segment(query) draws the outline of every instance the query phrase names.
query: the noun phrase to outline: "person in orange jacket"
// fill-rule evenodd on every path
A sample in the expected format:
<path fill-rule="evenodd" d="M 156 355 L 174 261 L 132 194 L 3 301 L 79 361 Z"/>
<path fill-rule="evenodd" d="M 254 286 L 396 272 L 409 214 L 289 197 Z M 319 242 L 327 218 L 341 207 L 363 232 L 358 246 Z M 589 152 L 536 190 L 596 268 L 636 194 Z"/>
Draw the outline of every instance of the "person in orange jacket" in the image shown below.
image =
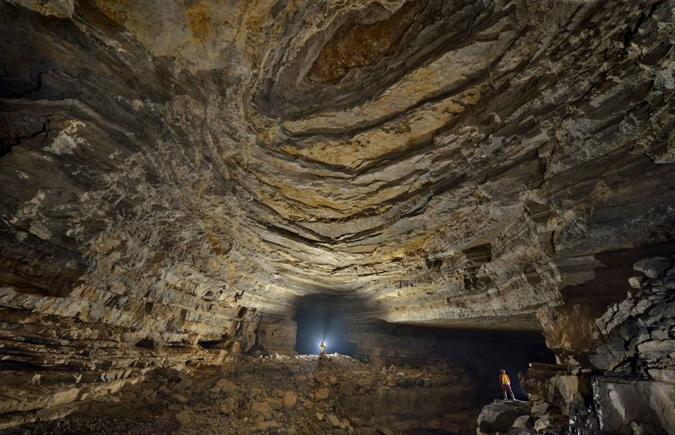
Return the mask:
<path fill-rule="evenodd" d="M 508 396 L 507 393 L 510 393 L 512 400 L 516 400 L 512 389 L 510 383 L 510 378 L 506 373 L 504 369 L 501 369 L 499 378 L 500 382 L 504 396 L 504 400 L 508 400 Z"/>

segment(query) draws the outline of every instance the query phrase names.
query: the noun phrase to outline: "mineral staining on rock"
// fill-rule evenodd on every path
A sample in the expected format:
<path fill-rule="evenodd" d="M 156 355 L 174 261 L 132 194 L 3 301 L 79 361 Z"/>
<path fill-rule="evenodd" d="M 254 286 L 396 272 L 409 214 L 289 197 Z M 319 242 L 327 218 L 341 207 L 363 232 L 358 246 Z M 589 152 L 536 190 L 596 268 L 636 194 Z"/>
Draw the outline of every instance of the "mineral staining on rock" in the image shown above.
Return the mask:
<path fill-rule="evenodd" d="M 417 13 L 422 9 L 423 2 L 418 1 L 405 3 L 387 19 L 377 21 L 371 24 L 358 24 L 354 25 L 350 23 L 339 28 L 329 41 L 322 48 L 307 75 L 309 79 L 316 82 L 327 83 L 342 79 L 351 70 L 373 65 L 384 57 L 392 54 L 397 47 L 401 45 L 401 39 L 409 30 Z"/>
<path fill-rule="evenodd" d="M 272 2 L 69 0 L 52 1 L 10 0 L 1 3 L 0 102 L 0 347 L 2 367 L 13 380 L 2 402 L 1 426 L 58 418 L 143 380 L 155 368 L 217 363 L 244 353 L 293 353 L 296 301 L 306 295 L 327 294 L 364 302 L 363 320 L 419 326 L 544 332 L 548 344 L 565 366 L 611 372 L 622 381 L 592 384 L 608 394 L 658 394 L 644 384 L 624 380 L 634 375 L 663 392 L 672 380 L 669 366 L 671 333 L 640 329 L 632 320 L 673 302 L 657 290 L 669 282 L 651 259 L 640 268 L 651 282 L 635 278 L 628 287 L 637 260 L 672 257 L 675 200 L 673 75 L 674 7 L 669 1 L 549 2 L 385 0 Z M 602 315 L 619 302 L 630 314 Z M 538 418 L 540 431 L 558 420 Z"/>

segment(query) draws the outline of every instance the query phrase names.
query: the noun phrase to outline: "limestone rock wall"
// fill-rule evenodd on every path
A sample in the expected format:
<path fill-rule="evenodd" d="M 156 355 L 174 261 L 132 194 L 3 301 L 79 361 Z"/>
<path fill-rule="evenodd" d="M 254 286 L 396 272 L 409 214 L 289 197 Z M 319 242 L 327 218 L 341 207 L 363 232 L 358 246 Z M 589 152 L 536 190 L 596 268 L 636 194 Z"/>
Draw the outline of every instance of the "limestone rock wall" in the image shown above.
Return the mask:
<path fill-rule="evenodd" d="M 675 396 L 675 331 L 673 322 L 675 318 L 675 261 L 674 257 L 654 257 L 640 260 L 633 267 L 644 275 L 631 277 L 628 297 L 622 301 L 611 305 L 596 322 L 596 345 L 585 363 L 570 364 L 570 358 L 565 365 L 533 364 L 521 381 L 530 396 L 530 405 L 525 417 L 517 425 L 512 410 L 490 405 L 483 410 L 483 419 L 490 418 L 482 433 L 513 431 L 522 434 L 535 432 L 550 434 L 564 432 L 586 435 L 609 434 L 675 434 L 675 408 L 672 401 Z M 491 423 L 502 420 L 501 426 Z"/>
<path fill-rule="evenodd" d="M 656 433 L 661 430 L 669 434 L 675 434 L 675 407 L 672 402 L 675 395 L 675 260 L 671 257 L 656 257 L 642 260 L 635 264 L 635 269 L 646 275 L 631 278 L 631 285 L 634 289 L 627 299 L 612 306 L 596 324 L 604 342 L 590 358 L 595 368 L 605 371 L 603 375 L 595 378 L 594 391 L 600 428 L 606 432 L 630 434 L 640 430 L 649 433 Z"/>
<path fill-rule="evenodd" d="M 563 289 L 589 282 L 615 266 L 602 255 L 674 240 L 673 75 L 674 7 L 670 2 L 622 0 L 614 2 L 383 0 L 273 2 L 65 0 L 52 2 L 13 0 L 0 2 L 0 294 L 1 367 L 19 376 L 2 411 L 14 422 L 106 394 L 154 366 L 220 362 L 228 355 L 291 345 L 295 300 L 309 294 L 355 295 L 369 302 L 367 318 L 429 326 L 538 330 L 557 306 L 562 320 L 579 300 L 570 300 Z M 609 294 L 594 311 L 624 298 Z M 34 387 L 29 371 L 43 379 Z"/>

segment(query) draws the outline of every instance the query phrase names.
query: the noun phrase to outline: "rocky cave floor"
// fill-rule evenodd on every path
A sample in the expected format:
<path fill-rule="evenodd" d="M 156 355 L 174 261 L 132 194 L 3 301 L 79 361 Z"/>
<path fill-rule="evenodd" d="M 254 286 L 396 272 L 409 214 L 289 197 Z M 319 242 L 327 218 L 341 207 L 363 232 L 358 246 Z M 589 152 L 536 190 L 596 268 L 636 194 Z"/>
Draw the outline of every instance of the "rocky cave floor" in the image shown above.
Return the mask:
<path fill-rule="evenodd" d="M 49 409 L 43 422 L 25 424 L 1 431 L 0 435 L 159 434 L 196 435 L 265 433 L 269 434 L 458 435 L 535 435 L 591 435 L 606 434 L 658 435 L 673 434 L 675 381 L 675 260 L 663 256 L 638 261 L 633 268 L 646 276 L 630 278 L 631 289 L 625 300 L 611 305 L 596 323 L 602 342 L 583 362 L 568 358 L 567 364 L 530 363 L 526 373 L 517 375 L 529 398 L 529 402 L 492 400 L 500 395 L 496 384 L 493 397 L 488 382 L 496 382 L 459 365 L 442 360 L 403 359 L 400 365 L 362 362 L 336 353 L 321 361 L 316 355 L 280 356 L 226 355 L 219 365 L 197 360 L 145 371 L 142 381 L 134 382 L 118 372 L 124 387 L 99 392 L 84 384 L 69 389 L 42 381 L 39 373 L 25 379 L 46 398 L 40 405 Z M 11 404 L 17 408 L 35 406 L 35 396 L 16 389 Z M 68 410 L 74 411 L 66 418 L 44 421 L 49 416 L 67 415 Z M 138 364 L 158 350 L 145 349 L 146 357 L 138 359 Z M 461 354 L 461 347 L 438 346 Z M 476 390 L 480 386 L 487 387 L 486 395 Z M 115 381 L 113 371 L 104 379 Z M 81 401 L 72 404 L 76 395 Z"/>
<path fill-rule="evenodd" d="M 422 367 L 400 367 L 378 368 L 343 355 L 333 354 L 320 361 L 316 355 L 294 356 L 246 357 L 242 360 L 221 366 L 188 370 L 158 369 L 148 374 L 145 382 L 127 386 L 104 402 L 93 402 L 88 409 L 63 419 L 25 425 L 0 432 L 1 435 L 93 434 L 146 435 L 168 433 L 179 435 L 240 434 L 260 433 L 281 434 L 381 434 L 407 433 L 417 435 L 448 432 L 436 429 L 449 421 L 428 421 L 421 423 L 429 429 L 420 429 L 420 422 L 410 421 L 408 430 L 394 431 L 381 425 L 372 428 L 364 418 L 365 402 L 389 387 L 410 391 L 408 403 L 389 403 L 390 409 L 373 411 L 380 414 L 398 411 L 399 415 L 406 413 L 406 407 L 416 407 L 415 398 L 419 390 L 460 383 L 457 372 L 442 362 Z M 449 414 L 440 418 L 475 427 L 475 422 L 457 421 L 457 414 L 452 414 L 452 404 L 448 404 Z M 480 410 L 474 409 L 466 413 L 476 416 Z"/>

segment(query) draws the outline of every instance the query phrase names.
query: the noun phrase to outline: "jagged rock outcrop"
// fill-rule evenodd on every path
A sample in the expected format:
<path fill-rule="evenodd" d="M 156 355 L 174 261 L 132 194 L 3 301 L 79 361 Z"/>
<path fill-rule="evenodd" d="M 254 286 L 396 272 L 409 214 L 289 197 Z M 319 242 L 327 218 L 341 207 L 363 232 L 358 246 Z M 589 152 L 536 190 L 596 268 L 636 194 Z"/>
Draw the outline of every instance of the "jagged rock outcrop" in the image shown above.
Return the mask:
<path fill-rule="evenodd" d="M 675 225 L 674 65 L 675 5 L 662 1 L 570 2 L 403 0 L 314 1 L 244 1 L 3 0 L 0 4 L 0 366 L 13 381 L 1 402 L 1 425 L 58 417 L 142 379 L 152 368 L 221 363 L 230 355 L 293 353 L 296 303 L 306 295 L 331 294 L 362 304 L 362 319 L 418 326 L 543 332 L 562 363 L 582 362 L 597 347 L 593 322 L 625 295 L 623 275 L 636 259 L 671 252 Z"/>
<path fill-rule="evenodd" d="M 635 264 L 635 270 L 642 272 L 647 276 L 630 278 L 636 292 L 622 302 L 612 305 L 602 318 L 598 320 L 597 325 L 604 342 L 590 358 L 593 365 L 605 373 L 594 380 L 594 393 L 600 427 L 603 431 L 623 434 L 640 433 L 675 433 L 675 408 L 673 400 L 675 396 L 675 262 L 673 258 L 656 257 L 643 260 Z"/>
<path fill-rule="evenodd" d="M 634 264 L 634 269 L 646 275 L 630 277 L 631 290 L 623 301 L 611 305 L 596 322 L 596 347 L 589 356 L 587 364 L 562 365 L 533 364 L 521 382 L 530 395 L 529 416 L 534 423 L 531 429 L 519 428 L 517 433 L 573 433 L 582 435 L 601 434 L 635 435 L 640 434 L 675 434 L 675 410 L 673 399 L 675 395 L 675 294 L 675 257 L 655 257 L 641 260 Z M 491 408 L 493 420 L 504 414 L 503 419 L 510 421 L 508 412 L 498 408 Z"/>
<path fill-rule="evenodd" d="M 530 408 L 529 403 L 517 401 L 508 401 L 504 400 L 493 403 L 484 407 L 478 418 L 478 422 L 477 435 L 490 435 L 498 433 L 507 433 L 512 427 L 518 426 L 526 429 Z"/>

